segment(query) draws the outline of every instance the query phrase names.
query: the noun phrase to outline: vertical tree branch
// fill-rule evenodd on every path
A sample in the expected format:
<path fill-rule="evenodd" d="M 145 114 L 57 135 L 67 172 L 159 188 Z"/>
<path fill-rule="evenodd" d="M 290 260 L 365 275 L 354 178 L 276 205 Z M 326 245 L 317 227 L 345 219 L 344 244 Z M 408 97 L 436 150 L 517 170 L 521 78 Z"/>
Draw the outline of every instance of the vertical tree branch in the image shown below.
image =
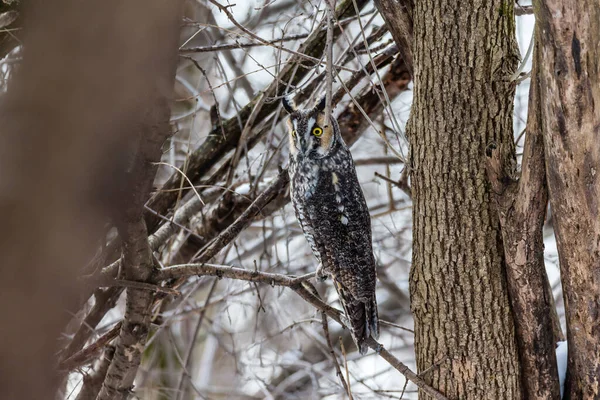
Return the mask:
<path fill-rule="evenodd" d="M 539 96 L 539 64 L 541 60 L 541 52 L 539 41 L 536 45 L 530 89 L 527 128 L 521 176 L 516 180 L 516 157 L 514 151 L 502 145 L 490 144 L 486 149 L 488 175 L 501 226 L 506 263 L 507 281 L 516 329 L 526 399 L 560 399 L 555 349 L 560 327 L 544 263 L 543 227 L 546 213 L 548 195 L 544 160 L 541 104 Z M 536 40 L 540 37 L 537 32 L 532 40 Z"/>
<path fill-rule="evenodd" d="M 413 14 L 414 4 L 412 0 L 387 1 L 385 0 L 375 0 L 375 4 L 385 22 L 388 29 L 391 33 L 394 40 L 400 51 L 400 56 L 405 64 L 411 76 L 413 75 L 413 57 L 412 53 L 413 35 Z"/>
<path fill-rule="evenodd" d="M 169 101 L 171 97 L 177 63 L 179 30 L 183 1 L 170 2 L 156 1 L 138 6 L 153 10 L 142 29 L 143 37 L 153 42 L 152 52 L 146 55 L 148 64 L 147 87 L 139 94 L 145 101 L 138 110 L 137 140 L 129 144 L 132 152 L 128 169 L 128 179 L 125 186 L 121 188 L 122 206 L 116 217 L 116 223 L 122 242 L 121 276 L 128 280 L 146 282 L 153 272 L 154 259 L 148 238 L 148 233 L 144 219 L 144 205 L 147 201 L 162 153 L 162 145 L 171 134 Z M 113 359 L 98 397 L 99 400 L 126 399 L 131 391 L 147 338 L 150 322 L 150 309 L 155 294 L 151 291 L 140 289 L 128 288 L 124 320 L 122 325 Z"/>
<path fill-rule="evenodd" d="M 84 381 L 83 386 L 78 395 L 76 400 L 95 400 L 101 388 L 114 355 L 115 347 L 109 344 L 106 348 L 99 360 L 98 360 L 94 369 L 89 375 L 84 376 Z"/>
<path fill-rule="evenodd" d="M 566 313 L 568 344 L 568 369 L 565 396 L 572 399 L 600 399 L 600 326 L 599 322 L 600 308 L 600 149 L 598 142 L 600 127 L 600 19 L 600 0 L 588 0 L 566 3 L 555 0 L 536 0 L 534 4 L 535 17 L 539 27 L 542 59 L 540 63 L 540 96 L 546 167 L 550 200 L 558 249 Z"/>

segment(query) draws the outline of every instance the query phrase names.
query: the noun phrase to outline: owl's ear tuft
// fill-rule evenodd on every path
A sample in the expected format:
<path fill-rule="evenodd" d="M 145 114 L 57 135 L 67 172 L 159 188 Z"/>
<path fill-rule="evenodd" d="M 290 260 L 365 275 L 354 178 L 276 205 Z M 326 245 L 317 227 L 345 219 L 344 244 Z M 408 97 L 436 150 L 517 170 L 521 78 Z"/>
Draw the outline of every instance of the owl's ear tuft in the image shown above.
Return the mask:
<path fill-rule="evenodd" d="M 295 113 L 295 106 L 292 100 L 291 100 L 286 96 L 282 98 L 282 104 L 285 110 L 290 114 L 292 114 L 294 111 Z"/>
<path fill-rule="evenodd" d="M 315 108 L 318 112 L 322 112 L 325 110 L 326 104 L 326 95 L 322 96 L 318 103 L 316 104 Z"/>

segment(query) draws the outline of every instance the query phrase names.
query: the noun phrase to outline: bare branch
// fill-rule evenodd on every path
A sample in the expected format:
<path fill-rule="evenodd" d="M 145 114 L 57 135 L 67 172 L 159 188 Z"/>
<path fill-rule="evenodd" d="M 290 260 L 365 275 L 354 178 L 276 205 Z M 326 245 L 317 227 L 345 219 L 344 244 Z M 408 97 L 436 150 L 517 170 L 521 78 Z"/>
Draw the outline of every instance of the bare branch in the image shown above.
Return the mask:
<path fill-rule="evenodd" d="M 180 49 L 180 53 L 197 53 L 218 51 L 225 50 L 241 49 L 259 46 L 275 45 L 275 44 L 288 41 L 292 41 L 302 39 L 307 37 L 310 35 L 308 33 L 304 34 L 292 35 L 280 38 L 267 41 L 267 44 L 260 42 L 228 44 L 216 45 L 212 46 L 192 47 L 188 47 Z"/>
<path fill-rule="evenodd" d="M 236 147 L 241 133 L 239 120 L 245 123 L 248 119 L 257 102 L 258 96 L 251 101 L 234 117 L 224 122 L 223 127 L 227 135 L 224 139 L 220 136 L 221 126 L 213 129 L 203 144 L 191 154 L 187 162 L 187 169 L 186 173 L 190 180 L 195 181 L 201 177 L 229 151 Z M 309 70 L 304 68 L 309 66 L 302 63 L 304 59 L 294 55 L 288 61 L 275 80 L 263 93 L 265 98 L 272 99 L 284 94 L 287 88 L 283 86 L 278 82 L 288 82 L 292 87 L 305 77 Z M 168 191 L 180 188 L 180 179 L 174 174 L 163 186 L 163 191 L 155 195 L 148 205 L 152 209 L 161 214 L 165 215 L 179 196 L 178 192 Z M 312 33 L 297 52 L 319 59 L 322 55 L 325 44 L 325 32 L 319 28 Z M 346 18 L 356 15 L 351 0 L 343 0 L 336 9 L 336 18 Z M 278 103 L 265 103 L 257 115 L 256 120 L 261 121 L 278 108 Z M 151 232 L 155 230 L 159 222 L 157 218 L 151 215 L 146 215 L 146 221 Z M 363 7 L 368 1 L 361 0 L 358 7 Z"/>
<path fill-rule="evenodd" d="M 384 156 L 382 157 L 372 157 L 356 159 L 354 161 L 356 166 L 364 166 L 369 165 L 384 164 L 388 165 L 393 164 L 403 164 L 402 160 L 398 159 L 397 157 L 389 156 Z"/>
<path fill-rule="evenodd" d="M 412 197 L 411 190 L 408 184 L 407 179 L 407 174 L 403 173 L 401 177 L 398 181 L 395 181 L 377 172 L 375 172 L 375 176 L 397 187 L 401 190 L 410 198 Z"/>
<path fill-rule="evenodd" d="M 67 359 L 59 363 L 59 368 L 65 370 L 72 370 L 87 364 L 91 362 L 104 347 L 108 345 L 113 339 L 117 337 L 123 323 L 119 322 L 112 327 L 109 331 L 104 334 L 93 343 Z"/>
<path fill-rule="evenodd" d="M 325 313 L 321 313 L 322 317 L 322 323 L 324 334 L 331 357 L 333 363 L 336 371 L 336 374 L 340 380 L 345 391 L 351 398 L 351 393 L 347 383 L 343 376 L 338 360 L 332 345 L 329 330 L 328 324 L 327 317 Z"/>
<path fill-rule="evenodd" d="M 111 345 L 106 347 L 103 355 L 98 361 L 96 366 L 91 374 L 84 376 L 82 388 L 78 395 L 76 400 L 95 400 L 101 388 L 107 372 L 114 355 L 115 347 Z"/>
<path fill-rule="evenodd" d="M 389 31 L 390 31 L 399 49 L 401 57 L 406 65 L 410 75 L 413 76 L 412 35 L 413 37 L 413 21 L 412 16 L 414 5 L 413 0 L 387 1 L 376 0 L 375 3 L 385 21 Z"/>
<path fill-rule="evenodd" d="M 161 33 L 154 43 L 154 75 L 148 86 L 142 113 L 144 117 L 139 123 L 138 141 L 129 170 L 129 181 L 123 194 L 123 210 L 116 218 L 116 223 L 123 246 L 121 273 L 124 278 L 131 281 L 146 282 L 150 276 L 154 267 L 154 257 L 150 246 L 146 224 L 143 218 L 145 204 L 148 198 L 162 154 L 162 146 L 166 139 L 171 136 L 169 98 L 170 100 L 178 58 L 177 51 L 178 45 L 179 29 L 183 0 L 170 4 L 154 4 L 157 14 L 154 20 L 148 21 L 153 30 Z M 134 381 L 149 330 L 150 320 L 150 308 L 153 302 L 154 292 L 130 287 L 127 290 L 127 299 L 124 318 L 114 356 L 99 394 L 98 400 L 126 399 Z"/>
<path fill-rule="evenodd" d="M 522 6 L 518 4 L 516 4 L 515 7 L 515 16 L 531 15 L 534 13 L 533 8 L 534 7 L 530 5 L 524 6 Z"/>
<path fill-rule="evenodd" d="M 314 273 L 310 273 L 299 277 L 288 276 L 286 275 L 249 270 L 230 266 L 203 263 L 201 264 L 186 264 L 173 266 L 164 268 L 156 272 L 153 280 L 157 282 L 166 280 L 199 275 L 204 276 L 214 276 L 220 278 L 227 278 L 250 281 L 251 282 L 260 282 L 265 284 L 289 287 L 294 287 L 299 285 L 303 282 L 314 277 Z"/>
<path fill-rule="evenodd" d="M 420 377 L 388 351 L 378 342 L 374 338 L 370 338 L 366 341 L 369 346 L 373 350 L 399 372 L 416 385 L 427 394 L 438 400 L 446 400 L 448 399 L 430 386 Z M 305 288 L 301 286 L 293 290 L 309 303 L 342 325 L 345 326 L 340 317 L 341 313 L 337 310 L 329 306 L 316 297 Z"/>

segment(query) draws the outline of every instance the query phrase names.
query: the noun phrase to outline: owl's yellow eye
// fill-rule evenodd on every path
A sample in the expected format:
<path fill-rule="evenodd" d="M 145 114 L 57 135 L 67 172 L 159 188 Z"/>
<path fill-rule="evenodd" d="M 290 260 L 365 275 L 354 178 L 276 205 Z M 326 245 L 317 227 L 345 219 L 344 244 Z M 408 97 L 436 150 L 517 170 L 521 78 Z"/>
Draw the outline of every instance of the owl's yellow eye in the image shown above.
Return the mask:
<path fill-rule="evenodd" d="M 294 139 L 296 138 L 296 131 L 294 130 L 292 130 L 291 134 Z"/>
<path fill-rule="evenodd" d="M 317 137 L 320 137 L 323 133 L 323 129 L 319 127 L 314 127 L 312 131 L 312 134 Z"/>

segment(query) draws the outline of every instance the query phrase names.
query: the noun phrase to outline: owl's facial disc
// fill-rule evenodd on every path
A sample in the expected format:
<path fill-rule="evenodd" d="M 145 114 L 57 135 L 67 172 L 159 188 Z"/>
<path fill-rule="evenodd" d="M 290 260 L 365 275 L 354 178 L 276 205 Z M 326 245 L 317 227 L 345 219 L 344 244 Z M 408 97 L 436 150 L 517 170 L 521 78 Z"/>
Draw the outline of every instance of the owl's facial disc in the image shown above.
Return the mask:
<path fill-rule="evenodd" d="M 300 153 L 303 157 L 312 158 L 322 158 L 328 155 L 334 143 L 334 133 L 332 124 L 325 126 L 327 122 L 324 114 L 316 109 L 305 112 L 296 112 L 292 114 L 288 123 L 288 127 L 290 134 L 290 151 L 293 157 L 297 157 Z"/>
<path fill-rule="evenodd" d="M 331 150 L 333 146 L 335 140 L 333 126 L 334 121 L 328 122 L 326 116 L 323 112 L 318 112 L 315 126 L 317 126 L 323 131 L 319 138 L 319 142 L 318 153 L 322 156 L 326 156 Z"/>

